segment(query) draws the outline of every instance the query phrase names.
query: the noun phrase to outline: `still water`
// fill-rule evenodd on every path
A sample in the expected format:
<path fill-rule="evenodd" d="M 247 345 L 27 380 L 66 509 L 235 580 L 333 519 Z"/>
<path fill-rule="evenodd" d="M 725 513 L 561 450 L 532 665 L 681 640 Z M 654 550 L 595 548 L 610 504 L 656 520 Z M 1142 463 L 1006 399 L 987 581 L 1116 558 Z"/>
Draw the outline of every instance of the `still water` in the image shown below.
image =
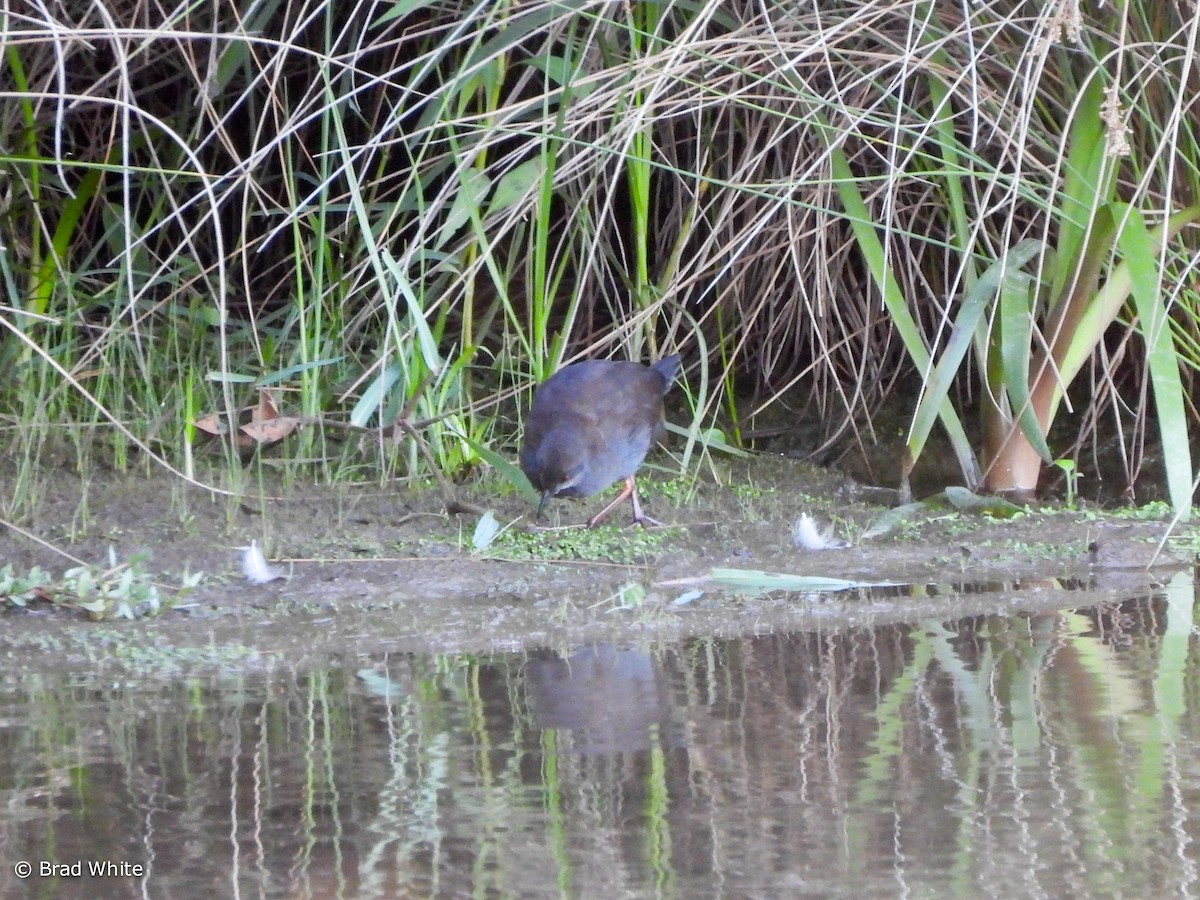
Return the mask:
<path fill-rule="evenodd" d="M 236 669 L 162 679 L 5 671 L 0 679 L 0 895 L 15 897 L 751 897 L 1186 896 L 1200 893 L 1200 657 L 1194 654 L 1195 578 L 1183 573 L 1167 586 L 1089 607 L 943 620 L 833 627 L 735 638 L 695 637 L 679 643 L 581 647 L 500 655 L 342 655 L 317 668 Z M 33 874 L 19 879 L 17 863 L 28 862 Z"/>

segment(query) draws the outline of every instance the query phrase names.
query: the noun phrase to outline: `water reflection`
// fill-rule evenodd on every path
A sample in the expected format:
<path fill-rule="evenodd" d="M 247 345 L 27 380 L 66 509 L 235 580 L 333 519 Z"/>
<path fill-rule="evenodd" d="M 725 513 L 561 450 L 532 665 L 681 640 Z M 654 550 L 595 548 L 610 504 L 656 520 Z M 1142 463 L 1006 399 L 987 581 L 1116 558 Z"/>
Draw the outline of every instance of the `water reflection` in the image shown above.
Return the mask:
<path fill-rule="evenodd" d="M 346 657 L 316 672 L 180 680 L 166 685 L 7 673 L 0 699 L 1 890 L 7 896 L 185 896 L 208 890 L 220 896 L 541 896 L 1050 895 L 1186 895 L 1197 891 L 1197 839 L 1200 833 L 1200 673 L 1193 650 L 1194 582 L 1182 576 L 1161 593 L 1081 610 L 836 629 L 654 646 L 587 647 L 528 655 Z M 41 863 L 110 862 L 144 866 L 141 876 L 37 875 Z M 21 881 L 12 872 L 18 859 L 32 862 L 36 875 Z"/>
<path fill-rule="evenodd" d="M 660 743 L 679 743 L 683 733 L 674 726 L 671 698 L 662 681 L 662 670 L 652 653 L 646 650 L 605 646 L 579 648 L 567 656 L 533 656 L 525 665 L 524 673 L 533 720 L 540 729 L 563 732 L 572 742 L 572 749 L 585 754 L 609 754 L 648 749 Z"/>

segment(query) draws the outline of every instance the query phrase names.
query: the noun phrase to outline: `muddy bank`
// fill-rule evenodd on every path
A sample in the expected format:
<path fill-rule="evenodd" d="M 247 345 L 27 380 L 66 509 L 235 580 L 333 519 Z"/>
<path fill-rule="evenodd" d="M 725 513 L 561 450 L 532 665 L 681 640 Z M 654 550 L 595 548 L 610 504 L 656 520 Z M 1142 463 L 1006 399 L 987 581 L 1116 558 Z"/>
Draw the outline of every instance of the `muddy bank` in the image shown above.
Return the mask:
<path fill-rule="evenodd" d="M 151 621 L 95 623 L 47 605 L 3 613 L 5 645 L 94 666 L 122 655 L 137 668 L 195 663 L 268 665 L 331 652 L 496 650 L 708 634 L 734 635 L 761 631 L 1068 606 L 1079 587 L 1118 598 L 1154 587 L 1193 558 L 1200 541 L 1194 526 L 1179 527 L 1156 558 L 1168 522 L 1162 508 L 1111 512 L 1044 508 L 1002 521 L 951 509 L 915 516 L 881 537 L 862 537 L 888 510 L 889 494 L 778 456 L 733 463 L 694 483 L 649 472 L 641 480 L 652 513 L 670 526 L 650 533 L 615 525 L 587 533 L 574 529 L 604 498 L 552 503 L 548 531 L 526 532 L 532 509 L 493 477 L 460 488 L 460 499 L 492 510 L 511 530 L 483 551 L 473 549 L 474 516 L 447 516 L 434 489 L 372 484 L 324 488 L 268 486 L 239 499 L 188 488 L 153 472 L 81 481 L 65 474 L 48 482 L 38 514 L 22 528 L 85 563 L 102 564 L 112 547 L 120 560 L 144 551 L 165 584 L 177 583 L 183 570 L 205 572 L 205 580 L 176 608 Z M 701 579 L 717 566 L 903 585 L 829 595 L 739 592 L 712 588 Z M 60 572 L 74 563 L 12 529 L 0 530 L 0 561 Z M 792 523 L 806 511 L 851 545 L 822 552 L 801 550 L 792 543 Z M 263 586 L 250 585 L 241 576 L 240 549 L 254 539 L 287 577 Z"/>

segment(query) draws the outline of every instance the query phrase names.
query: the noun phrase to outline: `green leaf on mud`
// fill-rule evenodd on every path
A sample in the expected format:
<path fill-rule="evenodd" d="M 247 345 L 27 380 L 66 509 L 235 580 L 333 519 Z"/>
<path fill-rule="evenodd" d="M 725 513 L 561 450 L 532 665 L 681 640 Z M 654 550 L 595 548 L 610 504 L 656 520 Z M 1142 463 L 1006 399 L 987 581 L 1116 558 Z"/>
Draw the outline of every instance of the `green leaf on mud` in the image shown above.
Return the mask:
<path fill-rule="evenodd" d="M 1011 518 L 1023 512 L 1023 508 L 1001 497 L 981 495 L 960 486 L 948 486 L 942 492 L 922 502 L 933 502 L 943 497 L 955 510 L 975 513 L 996 518 Z"/>
<path fill-rule="evenodd" d="M 902 525 L 929 520 L 945 514 L 950 510 L 979 514 L 1001 519 L 1012 518 L 1025 510 L 1021 507 L 999 497 L 982 495 L 961 486 L 949 486 L 944 490 L 916 502 L 905 504 L 886 511 L 874 520 L 862 535 L 863 540 L 887 535 Z"/>
<path fill-rule="evenodd" d="M 708 579 L 718 586 L 755 592 L 778 591 L 833 592 L 861 588 L 896 586 L 896 582 L 876 582 L 849 580 L 822 576 L 801 575 L 734 568 L 712 568 Z"/>

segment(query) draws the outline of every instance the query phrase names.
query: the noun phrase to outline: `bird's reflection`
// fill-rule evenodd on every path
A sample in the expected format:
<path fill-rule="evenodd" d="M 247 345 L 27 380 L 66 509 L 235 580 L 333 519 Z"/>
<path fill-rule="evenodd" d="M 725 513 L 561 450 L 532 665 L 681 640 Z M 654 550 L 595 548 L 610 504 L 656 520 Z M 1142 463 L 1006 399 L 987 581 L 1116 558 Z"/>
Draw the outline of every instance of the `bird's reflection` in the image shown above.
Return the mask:
<path fill-rule="evenodd" d="M 526 671 L 531 706 L 536 721 L 544 729 L 570 730 L 575 750 L 586 754 L 610 754 L 649 749 L 654 742 L 661 746 L 682 744 L 682 730 L 679 726 L 656 659 L 646 651 L 601 645 L 580 648 L 566 657 L 534 658 L 528 661 Z"/>

